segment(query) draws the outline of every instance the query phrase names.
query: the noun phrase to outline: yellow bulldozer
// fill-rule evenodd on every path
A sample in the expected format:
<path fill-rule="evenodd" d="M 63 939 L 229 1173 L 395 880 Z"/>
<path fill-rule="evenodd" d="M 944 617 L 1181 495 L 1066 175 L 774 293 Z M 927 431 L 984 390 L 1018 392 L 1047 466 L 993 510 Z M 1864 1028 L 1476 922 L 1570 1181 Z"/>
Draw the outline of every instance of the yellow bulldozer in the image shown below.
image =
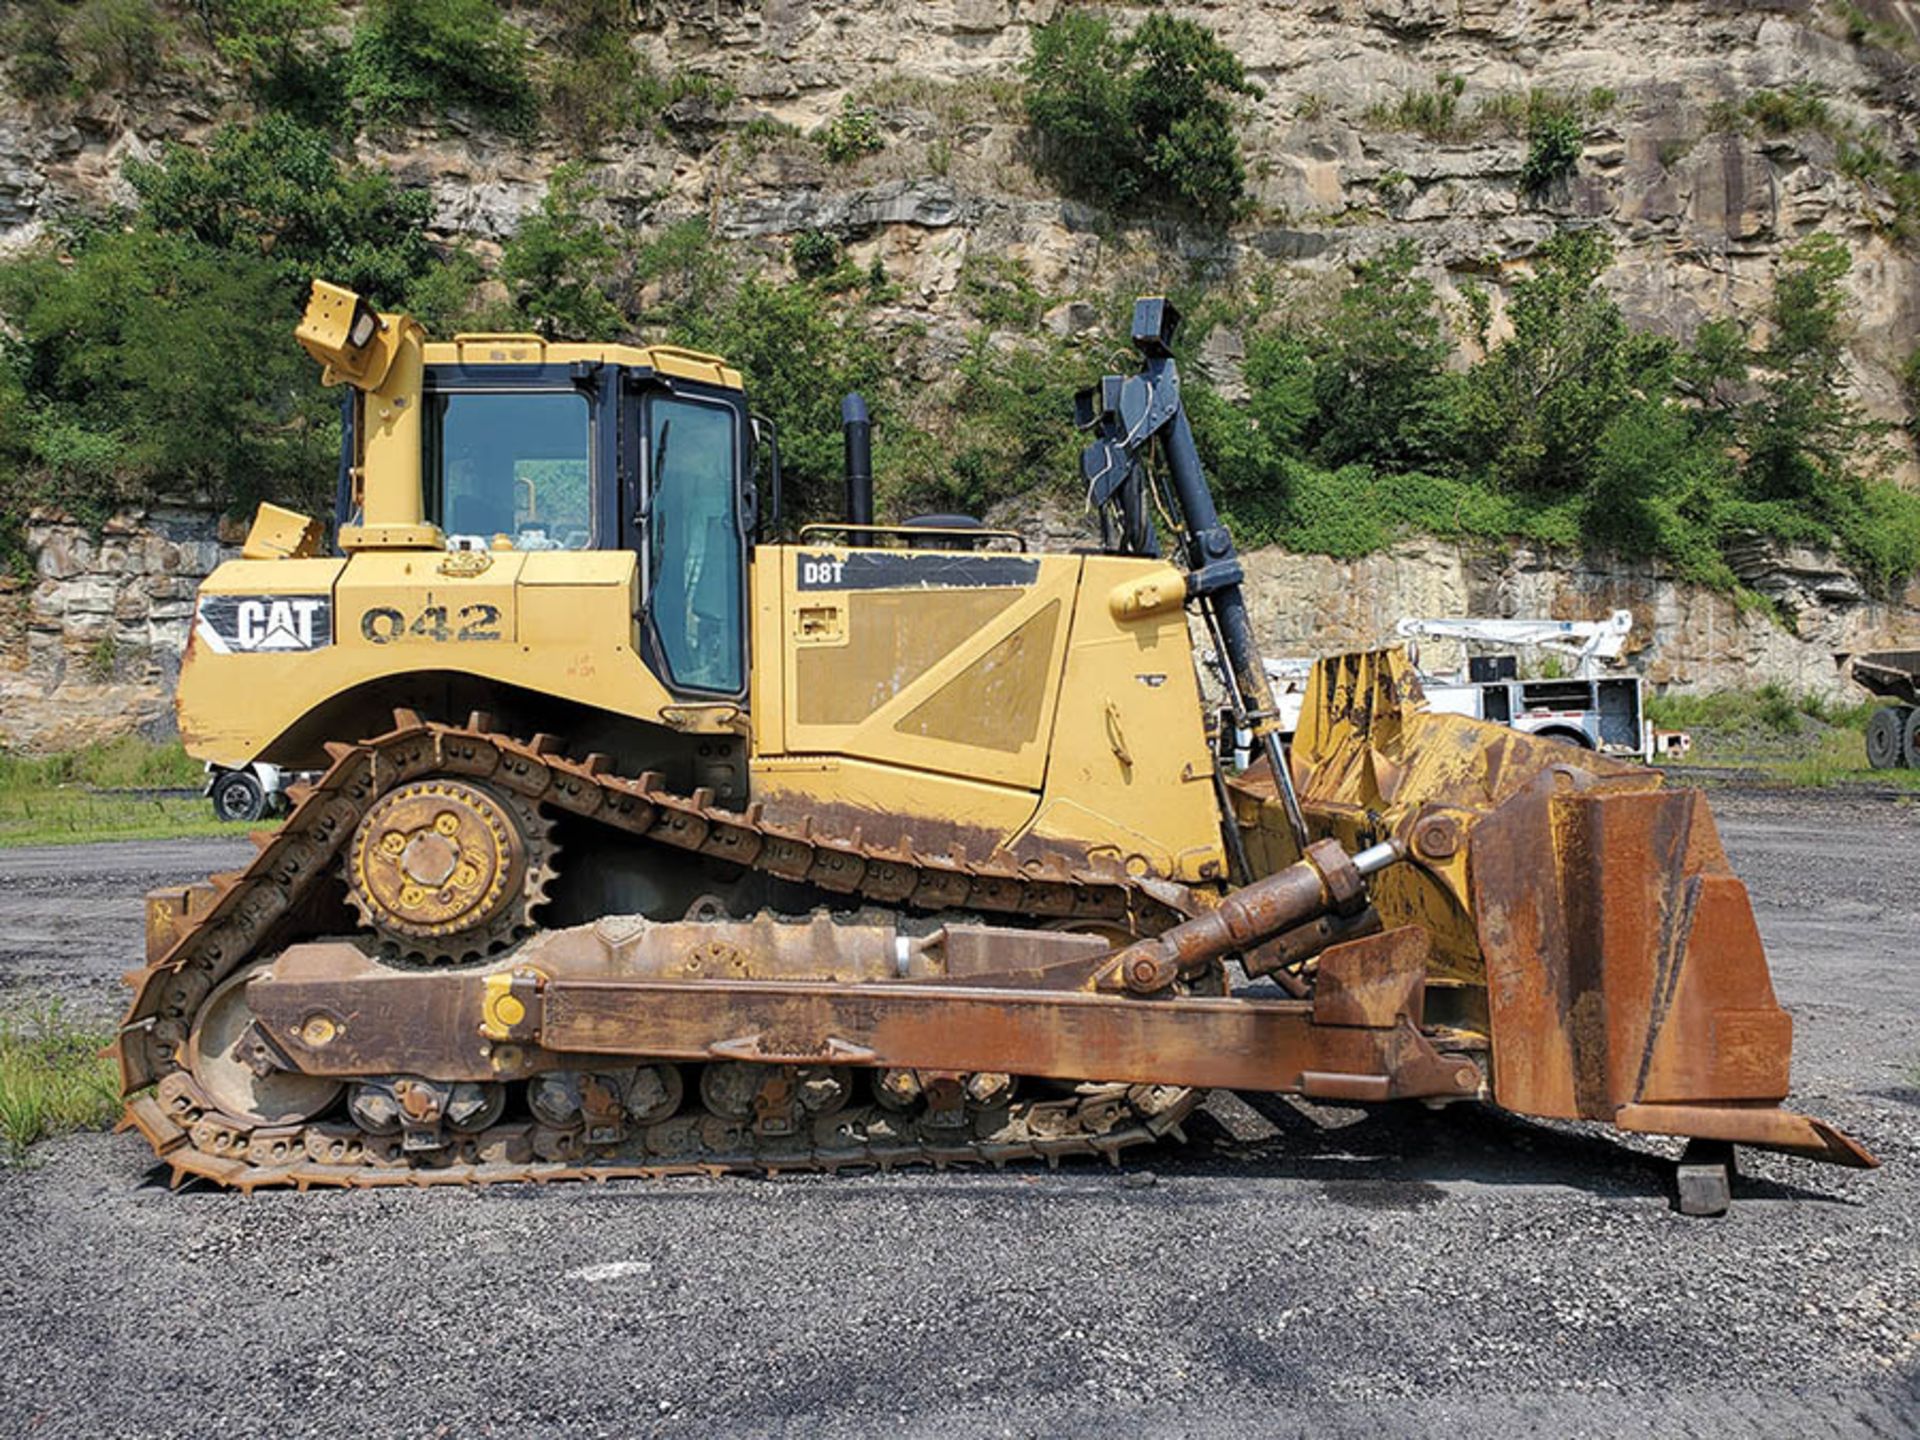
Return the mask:
<path fill-rule="evenodd" d="M 318 281 L 296 337 L 346 395 L 336 527 L 262 505 L 243 550 L 202 585 L 177 703 L 190 752 L 320 771 L 244 870 L 148 896 L 148 959 L 116 1044 L 130 1120 L 175 1174 L 237 1187 L 446 1183 L 1105 1157 L 1176 1132 L 1210 1086 L 1355 1103 L 1468 1101 L 1693 1140 L 1710 1183 L 1737 1141 L 1855 1166 L 1875 1162 L 1837 1129 L 1783 1109 L 1791 1045 L 1744 889 L 1728 868 L 1705 799 L 1646 770 L 1427 708 L 1398 650 L 1322 661 L 1291 745 L 1281 735 L 1230 535 L 1218 517 L 1180 399 L 1172 305 L 1149 297 L 1134 311 L 1138 372 L 1109 377 L 1077 405 L 1101 545 L 1054 555 L 960 517 L 875 525 L 868 418 L 846 400 L 847 518 L 782 534 L 779 442 L 724 359 L 682 350 L 479 333 L 430 342 L 416 322 Z"/>

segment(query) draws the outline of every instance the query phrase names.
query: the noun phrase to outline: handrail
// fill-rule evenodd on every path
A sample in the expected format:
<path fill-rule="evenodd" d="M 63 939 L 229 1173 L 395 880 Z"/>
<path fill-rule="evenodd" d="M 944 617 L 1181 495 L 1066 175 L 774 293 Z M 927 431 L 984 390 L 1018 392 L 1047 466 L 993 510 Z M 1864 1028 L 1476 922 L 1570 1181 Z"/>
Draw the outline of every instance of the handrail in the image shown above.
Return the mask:
<path fill-rule="evenodd" d="M 1011 540 L 1023 554 L 1028 548 L 1026 537 L 1015 531 L 982 527 L 942 527 L 911 525 L 869 525 L 846 522 L 812 522 L 801 527 L 797 537 L 804 543 L 814 532 L 841 533 L 851 535 L 889 535 L 903 537 L 932 536 L 973 541 L 988 540 Z"/>

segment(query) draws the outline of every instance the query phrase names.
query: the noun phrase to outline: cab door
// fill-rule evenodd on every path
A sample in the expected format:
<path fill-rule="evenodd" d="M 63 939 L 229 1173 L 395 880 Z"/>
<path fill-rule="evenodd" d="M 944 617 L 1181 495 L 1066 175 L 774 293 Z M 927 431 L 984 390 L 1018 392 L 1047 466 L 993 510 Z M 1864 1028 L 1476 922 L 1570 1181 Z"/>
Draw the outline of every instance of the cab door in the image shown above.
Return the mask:
<path fill-rule="evenodd" d="M 748 437 L 738 404 L 690 392 L 650 388 L 629 400 L 623 447 L 638 460 L 637 472 L 626 466 L 637 495 L 622 519 L 623 543 L 641 554 L 644 652 L 647 663 L 675 694 L 745 701 L 747 686 L 748 543 L 751 518 L 742 490 Z"/>

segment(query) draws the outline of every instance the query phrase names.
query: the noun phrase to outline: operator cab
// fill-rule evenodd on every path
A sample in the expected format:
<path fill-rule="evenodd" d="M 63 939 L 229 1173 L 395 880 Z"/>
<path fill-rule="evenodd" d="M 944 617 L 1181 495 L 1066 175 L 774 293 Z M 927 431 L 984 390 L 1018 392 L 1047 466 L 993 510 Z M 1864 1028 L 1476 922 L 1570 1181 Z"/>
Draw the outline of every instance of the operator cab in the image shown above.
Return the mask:
<path fill-rule="evenodd" d="M 694 697 L 744 699 L 747 686 L 748 557 L 761 520 L 755 461 L 765 469 L 777 507 L 777 455 L 768 422 L 749 415 L 737 375 L 713 358 L 670 348 L 556 344 L 530 336 L 459 336 L 450 342 L 425 344 L 421 379 L 421 486 L 424 522 L 437 527 L 451 550 L 581 551 L 627 549 L 638 554 L 643 598 L 642 658 L 673 692 Z M 348 391 L 338 514 L 360 523 L 352 458 L 364 399 Z"/>

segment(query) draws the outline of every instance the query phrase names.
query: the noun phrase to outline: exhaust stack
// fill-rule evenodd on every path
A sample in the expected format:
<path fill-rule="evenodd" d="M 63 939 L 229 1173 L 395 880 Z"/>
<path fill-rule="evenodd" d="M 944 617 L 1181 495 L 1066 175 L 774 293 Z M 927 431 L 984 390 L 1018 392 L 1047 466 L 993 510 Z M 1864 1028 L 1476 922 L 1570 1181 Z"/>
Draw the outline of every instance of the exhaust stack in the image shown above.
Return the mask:
<path fill-rule="evenodd" d="M 845 465 L 847 496 L 847 523 L 854 525 L 871 525 L 873 521 L 873 492 L 871 422 L 864 398 L 856 391 L 843 397 L 841 414 L 845 443 Z"/>

